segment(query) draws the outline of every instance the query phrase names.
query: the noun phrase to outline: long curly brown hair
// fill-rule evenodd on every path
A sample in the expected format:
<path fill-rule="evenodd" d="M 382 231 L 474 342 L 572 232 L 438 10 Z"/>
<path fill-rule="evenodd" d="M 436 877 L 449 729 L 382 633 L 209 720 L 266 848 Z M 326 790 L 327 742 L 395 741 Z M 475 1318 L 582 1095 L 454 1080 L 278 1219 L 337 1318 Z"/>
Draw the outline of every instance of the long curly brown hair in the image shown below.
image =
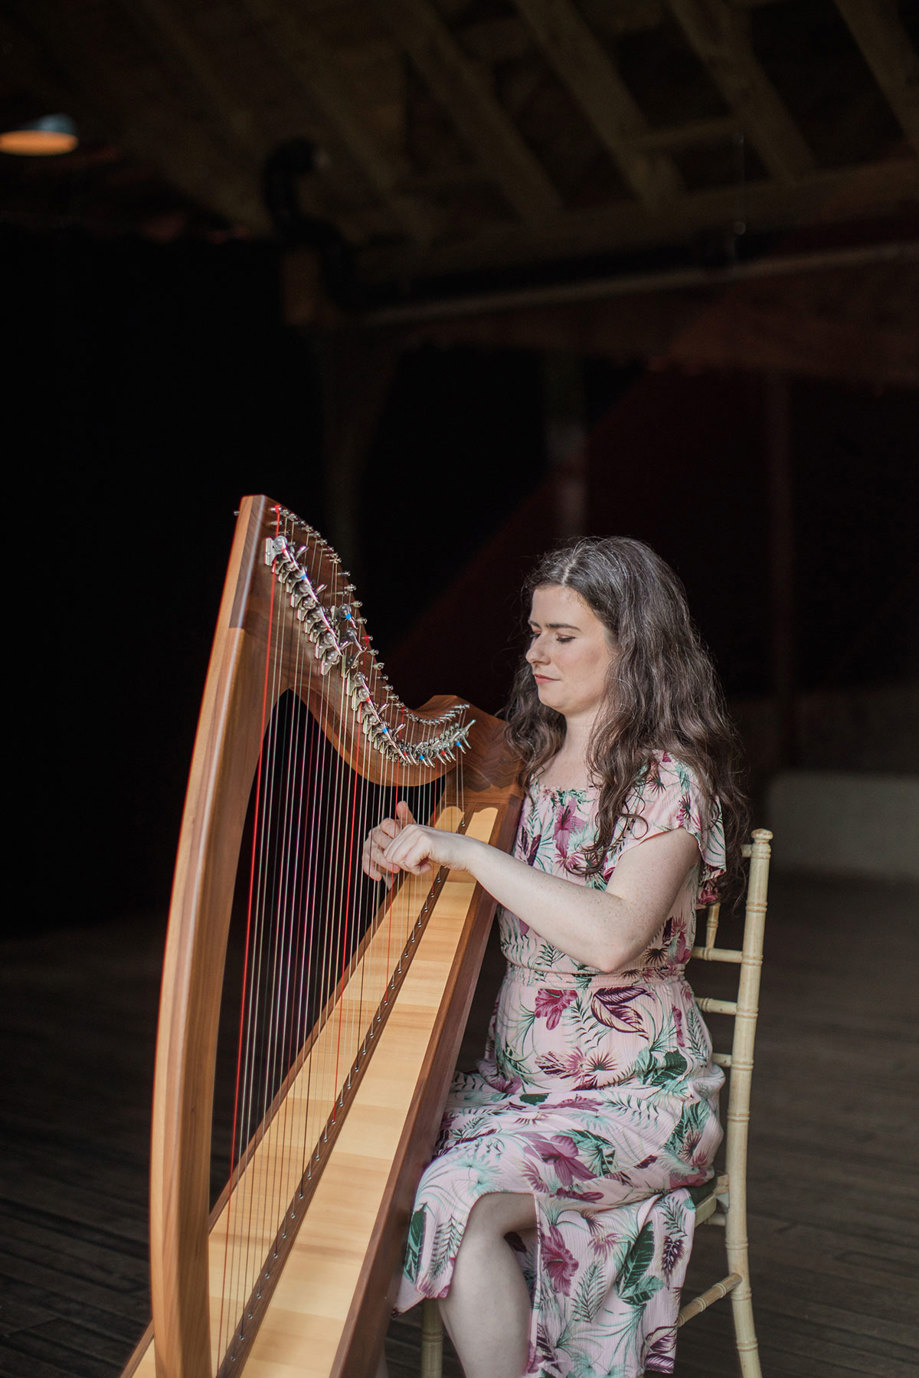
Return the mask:
<path fill-rule="evenodd" d="M 748 829 L 747 804 L 741 780 L 739 740 L 726 712 L 722 691 L 709 656 L 691 620 L 682 583 L 670 567 L 649 547 L 632 538 L 581 539 L 542 556 L 522 589 L 528 612 L 533 590 L 546 586 L 564 586 L 577 592 L 607 628 L 619 653 L 611 666 L 605 708 L 598 718 L 588 752 L 588 768 L 599 785 L 597 842 L 587 851 L 587 875 L 599 875 L 620 817 L 633 818 L 625 804 L 641 772 L 656 773 L 658 752 L 666 751 L 690 767 L 698 779 L 710 820 L 720 802 L 728 862 L 721 893 L 728 899 L 738 888 L 741 849 Z M 506 715 L 509 741 L 522 760 L 521 777 L 524 782 L 536 776 L 562 747 L 565 734 L 564 716 L 540 702 L 531 669 L 524 660 L 517 673 Z"/>

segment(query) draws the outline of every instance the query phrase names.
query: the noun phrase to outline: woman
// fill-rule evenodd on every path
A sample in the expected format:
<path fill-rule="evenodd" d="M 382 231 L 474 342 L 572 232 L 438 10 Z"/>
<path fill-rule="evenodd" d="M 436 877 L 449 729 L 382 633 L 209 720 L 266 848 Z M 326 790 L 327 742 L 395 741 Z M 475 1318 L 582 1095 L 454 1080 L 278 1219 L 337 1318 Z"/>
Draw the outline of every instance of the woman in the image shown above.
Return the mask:
<path fill-rule="evenodd" d="M 374 879 L 440 864 L 468 871 L 498 901 L 501 942 L 508 964 L 486 1053 L 476 1073 L 455 1079 L 434 1159 L 420 1181 L 397 1309 L 436 1296 L 467 1378 L 566 1378 L 570 1374 L 623 1378 L 673 1370 L 676 1313 L 693 1231 L 691 1188 L 708 1180 L 721 1133 L 716 1110 L 722 1074 L 712 1063 L 709 1037 L 682 972 L 693 942 L 695 907 L 714 898 L 714 885 L 735 863 L 746 820 L 733 773 L 733 741 L 709 661 L 692 627 L 681 586 L 672 571 L 647 547 L 628 538 L 581 542 L 543 557 L 528 581 L 531 639 L 508 712 L 508 739 L 520 754 L 527 790 L 513 856 L 471 839 L 415 825 L 403 805 L 368 836 L 363 866 Z"/>

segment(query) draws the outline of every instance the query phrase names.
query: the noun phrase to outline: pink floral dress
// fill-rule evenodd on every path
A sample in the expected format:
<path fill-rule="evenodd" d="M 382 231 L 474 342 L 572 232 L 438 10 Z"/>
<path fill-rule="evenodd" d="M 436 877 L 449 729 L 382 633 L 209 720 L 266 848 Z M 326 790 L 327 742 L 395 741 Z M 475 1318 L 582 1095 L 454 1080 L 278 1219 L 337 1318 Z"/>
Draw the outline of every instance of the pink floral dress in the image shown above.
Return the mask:
<path fill-rule="evenodd" d="M 698 841 L 700 865 L 634 970 L 608 975 L 575 961 L 539 937 L 521 918 L 500 910 L 501 943 L 508 963 L 484 1056 L 474 1074 L 458 1074 L 451 1090 L 434 1159 L 424 1173 L 417 1192 L 397 1310 L 406 1310 L 423 1297 L 446 1296 L 469 1211 L 480 1196 L 494 1192 L 532 1192 L 538 1228 L 515 1244 L 534 1302 L 527 1378 L 629 1378 L 673 1371 L 677 1310 L 694 1228 L 692 1188 L 707 1181 L 721 1134 L 716 1105 L 723 1074 L 712 1063 L 709 1036 L 683 973 L 694 938 L 695 908 L 709 898 L 711 882 L 724 870 L 723 835 L 718 814 L 706 825 L 697 781 L 684 765 L 665 754 L 636 783 L 628 808 L 639 820 L 619 827 L 600 877 L 582 878 L 584 854 L 596 835 L 597 792 L 548 790 L 532 785 L 524 804 L 514 855 L 544 871 L 600 888 L 606 886 L 623 852 L 660 833 L 683 827 Z"/>

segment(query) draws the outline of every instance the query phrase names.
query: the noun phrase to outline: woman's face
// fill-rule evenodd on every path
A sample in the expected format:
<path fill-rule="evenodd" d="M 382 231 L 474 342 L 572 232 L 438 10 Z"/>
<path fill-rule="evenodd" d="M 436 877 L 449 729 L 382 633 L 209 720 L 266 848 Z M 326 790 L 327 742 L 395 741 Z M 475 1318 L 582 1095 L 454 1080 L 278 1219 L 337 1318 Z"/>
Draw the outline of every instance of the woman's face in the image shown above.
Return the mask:
<path fill-rule="evenodd" d="M 578 718 L 593 720 L 606 698 L 608 677 L 611 667 L 618 658 L 615 642 L 605 626 L 579 594 L 568 587 L 547 585 L 534 590 L 530 618 L 532 638 L 526 657 L 532 671 L 541 702 L 571 720 Z"/>

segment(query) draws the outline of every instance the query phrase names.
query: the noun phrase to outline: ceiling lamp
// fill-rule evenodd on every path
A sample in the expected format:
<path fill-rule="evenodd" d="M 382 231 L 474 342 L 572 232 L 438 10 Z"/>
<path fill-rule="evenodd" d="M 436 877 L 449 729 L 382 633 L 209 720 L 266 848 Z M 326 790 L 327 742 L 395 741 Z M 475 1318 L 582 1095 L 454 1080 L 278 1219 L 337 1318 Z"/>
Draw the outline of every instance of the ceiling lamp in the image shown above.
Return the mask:
<path fill-rule="evenodd" d="M 66 114 L 51 114 L 35 120 L 22 122 L 14 128 L 0 132 L 0 151 L 11 154 L 26 156 L 46 156 L 66 153 L 72 151 L 78 143 L 77 130 L 74 121 Z"/>

